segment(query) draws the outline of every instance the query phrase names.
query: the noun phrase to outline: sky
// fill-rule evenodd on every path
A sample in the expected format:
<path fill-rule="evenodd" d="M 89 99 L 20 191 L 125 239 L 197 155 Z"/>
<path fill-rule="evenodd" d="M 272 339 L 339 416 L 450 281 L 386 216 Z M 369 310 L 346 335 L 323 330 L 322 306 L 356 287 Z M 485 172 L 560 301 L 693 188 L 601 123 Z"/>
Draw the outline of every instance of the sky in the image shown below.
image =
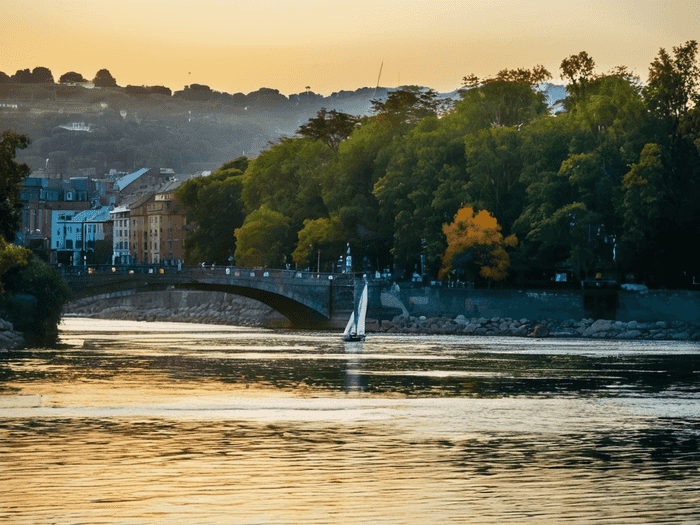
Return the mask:
<path fill-rule="evenodd" d="M 249 93 L 263 87 L 277 89 L 286 95 L 310 90 L 322 94 L 377 86 L 422 85 L 444 93 L 458 88 L 466 74 L 488 77 L 503 69 L 544 65 L 558 83 L 561 60 L 585 50 L 594 59 L 599 73 L 624 64 L 645 80 L 651 63 L 661 47 L 671 52 L 673 47 L 700 37 L 700 0 L 322 0 L 3 0 L 0 18 L 0 70 L 12 76 L 18 69 L 48 67 L 56 80 L 65 72 L 75 71 L 90 79 L 102 68 L 108 69 L 120 85 L 165 85 L 174 91 L 192 83 L 205 84 L 218 91 Z"/>

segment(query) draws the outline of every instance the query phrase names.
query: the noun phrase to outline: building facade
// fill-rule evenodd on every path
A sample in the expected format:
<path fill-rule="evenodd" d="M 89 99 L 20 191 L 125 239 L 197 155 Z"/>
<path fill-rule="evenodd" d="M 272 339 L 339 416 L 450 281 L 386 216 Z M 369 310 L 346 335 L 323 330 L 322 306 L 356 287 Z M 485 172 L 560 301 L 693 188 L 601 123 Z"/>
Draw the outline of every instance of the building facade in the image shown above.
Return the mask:
<path fill-rule="evenodd" d="M 112 265 L 121 265 L 130 264 L 131 260 L 130 253 L 130 211 L 128 207 L 118 207 L 110 211 L 110 216 L 113 226 L 113 244 Z"/>
<path fill-rule="evenodd" d="M 113 235 L 109 207 L 95 210 L 75 211 L 68 210 L 58 211 L 53 215 L 52 226 L 51 249 L 54 254 L 53 259 L 60 264 L 76 266 L 84 265 L 107 264 L 111 262 Z"/>
<path fill-rule="evenodd" d="M 130 216 L 131 260 L 136 263 L 143 264 L 154 264 L 175 265 L 184 262 L 184 243 L 186 232 L 186 220 L 183 207 L 176 197 L 176 191 L 181 181 L 170 181 L 153 194 L 136 201 L 131 207 Z"/>

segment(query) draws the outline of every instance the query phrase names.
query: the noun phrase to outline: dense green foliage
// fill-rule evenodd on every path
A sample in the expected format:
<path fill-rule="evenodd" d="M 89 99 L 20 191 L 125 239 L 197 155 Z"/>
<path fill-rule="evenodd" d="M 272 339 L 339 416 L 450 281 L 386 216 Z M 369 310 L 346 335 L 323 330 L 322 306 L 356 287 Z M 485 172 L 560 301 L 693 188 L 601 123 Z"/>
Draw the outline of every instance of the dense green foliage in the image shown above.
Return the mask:
<path fill-rule="evenodd" d="M 13 323 L 16 330 L 25 332 L 25 338 L 32 336 L 32 344 L 49 344 L 55 342 L 63 304 L 70 298 L 70 291 L 58 272 L 33 256 L 30 250 L 13 245 L 8 242 L 14 239 L 14 234 L 19 227 L 18 205 L 20 184 L 29 171 L 28 167 L 15 161 L 16 149 L 25 147 L 29 142 L 28 137 L 8 131 L 4 131 L 0 143 L 0 317 Z"/>
<path fill-rule="evenodd" d="M 2 276 L 2 282 L 5 292 L 0 298 L 0 306 L 3 311 L 3 318 L 12 322 L 15 329 L 25 333 L 25 339 L 31 344 L 44 345 L 56 343 L 57 333 L 57 327 L 60 321 L 62 307 L 69 299 L 71 295 L 69 288 L 56 269 L 32 256 L 27 264 L 14 267 Z"/>
<path fill-rule="evenodd" d="M 358 119 L 324 111 L 299 129 L 298 138 L 283 139 L 252 161 L 242 179 L 241 204 L 247 217 L 237 232 L 236 264 L 282 265 L 292 260 L 301 267 L 315 267 L 319 252 L 322 270 L 328 270 L 350 242 L 356 270 L 391 266 L 405 276 L 419 268 L 422 253 L 430 276 L 437 276 L 448 246 L 443 225 L 450 223 L 459 209 L 487 210 L 502 229 L 504 237 L 515 235 L 519 241 L 510 254 L 507 283 L 552 279 L 556 272 L 567 271 L 575 278 L 591 277 L 600 272 L 643 280 L 653 286 L 687 286 L 698 272 L 694 251 L 687 246 L 700 236 L 700 77 L 697 62 L 697 43 L 691 40 L 668 53 L 662 49 L 651 65 L 646 85 L 621 66 L 605 74 L 596 73 L 594 60 L 585 51 L 562 60 L 561 71 L 569 95 L 555 114 L 536 85 L 552 76 L 544 67 L 502 71 L 492 79 L 466 77 L 461 99 L 447 106 L 430 89 L 403 89 L 390 93 L 385 100 L 374 102 L 374 115 Z"/>
<path fill-rule="evenodd" d="M 193 223 L 197 227 L 187 232 L 186 243 L 186 262 L 193 265 L 202 262 L 221 264 L 228 264 L 236 249 L 235 229 L 242 225 L 245 216 L 241 202 L 244 173 L 248 165 L 248 160 L 242 157 L 223 165 L 211 176 L 189 180 L 179 187 L 176 194 L 178 199 L 185 208 L 188 223 Z"/>
<path fill-rule="evenodd" d="M 8 131 L 4 131 L 0 137 L 0 234 L 5 240 L 12 242 L 21 225 L 20 213 L 21 205 L 19 200 L 20 194 L 20 185 L 22 181 L 31 172 L 27 164 L 20 164 L 15 161 L 16 150 L 26 148 L 29 144 L 29 140 L 26 136 Z"/>

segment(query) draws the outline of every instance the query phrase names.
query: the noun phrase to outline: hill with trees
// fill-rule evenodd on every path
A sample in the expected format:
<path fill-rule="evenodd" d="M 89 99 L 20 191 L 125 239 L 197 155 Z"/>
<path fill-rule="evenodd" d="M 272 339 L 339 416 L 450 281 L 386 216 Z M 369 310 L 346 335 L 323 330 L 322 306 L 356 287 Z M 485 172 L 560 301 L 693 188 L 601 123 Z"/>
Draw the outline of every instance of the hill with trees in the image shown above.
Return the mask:
<path fill-rule="evenodd" d="M 263 88 L 247 94 L 219 92 L 204 84 L 192 84 L 176 92 L 165 86 L 121 86 L 107 69 L 101 69 L 90 80 L 79 72 L 71 71 L 61 74 L 56 84 L 52 72 L 45 67 L 17 71 L 13 76 L 0 71 L 0 129 L 11 129 L 32 137 L 32 145 L 19 153 L 19 158 L 34 170 L 45 169 L 52 174 L 71 175 L 82 169 L 94 169 L 97 175 L 113 170 L 127 171 L 145 167 L 168 167 L 178 172 L 192 172 L 215 168 L 228 160 L 244 155 L 252 158 L 281 138 L 294 136 L 297 129 L 323 109 L 359 116 L 370 114 L 372 99 L 386 97 L 387 88 L 363 88 L 353 91 L 342 91 L 325 97 L 311 91 L 285 96 L 275 89 Z M 77 131 L 69 125 L 78 121 L 81 131 Z M 459 96 L 454 92 L 445 96 Z"/>

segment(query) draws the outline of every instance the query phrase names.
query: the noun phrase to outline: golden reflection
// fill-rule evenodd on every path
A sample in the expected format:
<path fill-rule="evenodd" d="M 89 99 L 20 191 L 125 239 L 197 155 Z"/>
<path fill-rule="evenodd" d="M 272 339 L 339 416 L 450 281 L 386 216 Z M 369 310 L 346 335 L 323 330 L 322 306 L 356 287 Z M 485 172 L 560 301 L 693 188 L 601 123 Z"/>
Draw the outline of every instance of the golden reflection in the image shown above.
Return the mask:
<path fill-rule="evenodd" d="M 353 349 L 317 338 L 248 332 L 250 346 L 225 341 L 225 331 L 209 330 L 221 340 L 192 346 L 190 331 L 135 336 L 132 325 L 122 324 L 130 337 L 120 340 L 109 322 L 100 322 L 101 330 L 82 333 L 75 324 L 68 339 L 77 343 L 61 350 L 29 349 L 27 359 L 13 358 L 0 364 L 4 379 L 0 397 L 0 522 L 41 524 L 340 523 L 452 523 L 517 524 L 695 522 L 700 501 L 698 410 L 694 384 L 676 380 L 661 396 L 644 389 L 644 358 L 614 361 L 617 375 L 631 374 L 624 384 L 637 384 L 633 397 L 615 397 L 606 392 L 612 375 L 598 372 L 603 353 L 588 361 L 579 355 L 529 354 L 501 346 L 497 356 L 475 355 L 469 345 L 451 342 L 440 352 L 428 338 L 421 362 L 418 342 L 405 352 L 402 339 L 378 338 Z M 672 362 L 653 355 L 651 388 Z M 698 370 L 695 354 L 682 355 L 680 378 Z M 471 398 L 449 393 L 454 385 L 470 389 Z M 93 341 L 91 348 L 76 342 Z"/>

